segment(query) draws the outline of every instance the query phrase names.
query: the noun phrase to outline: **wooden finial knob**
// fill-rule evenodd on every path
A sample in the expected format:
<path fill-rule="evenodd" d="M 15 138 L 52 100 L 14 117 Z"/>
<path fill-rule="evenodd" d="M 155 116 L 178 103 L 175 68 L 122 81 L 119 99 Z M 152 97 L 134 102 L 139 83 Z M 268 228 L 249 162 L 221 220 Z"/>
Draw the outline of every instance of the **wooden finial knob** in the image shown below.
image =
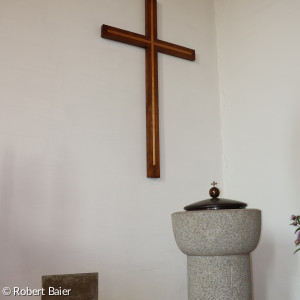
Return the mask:
<path fill-rule="evenodd" d="M 214 182 L 210 184 L 213 185 L 213 189 L 212 187 L 209 191 L 209 195 L 213 198 L 217 198 L 220 194 L 220 190 L 216 187 L 215 187 L 217 184 L 217 182 L 213 181 Z"/>

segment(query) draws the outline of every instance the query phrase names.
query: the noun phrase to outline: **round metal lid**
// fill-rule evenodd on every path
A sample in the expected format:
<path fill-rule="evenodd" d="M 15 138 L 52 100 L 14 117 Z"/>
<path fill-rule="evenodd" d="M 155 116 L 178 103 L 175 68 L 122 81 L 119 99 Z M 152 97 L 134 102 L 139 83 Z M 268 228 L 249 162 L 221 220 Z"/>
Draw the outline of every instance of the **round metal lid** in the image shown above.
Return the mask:
<path fill-rule="evenodd" d="M 189 205 L 183 208 L 187 211 L 206 210 L 232 209 L 241 209 L 246 208 L 247 204 L 239 201 L 220 198 L 218 198 L 218 197 L 220 193 L 219 189 L 214 186 L 218 184 L 216 182 L 212 182 L 213 188 L 210 189 L 209 193 L 212 198 L 210 199 L 199 201 L 195 203 Z"/>

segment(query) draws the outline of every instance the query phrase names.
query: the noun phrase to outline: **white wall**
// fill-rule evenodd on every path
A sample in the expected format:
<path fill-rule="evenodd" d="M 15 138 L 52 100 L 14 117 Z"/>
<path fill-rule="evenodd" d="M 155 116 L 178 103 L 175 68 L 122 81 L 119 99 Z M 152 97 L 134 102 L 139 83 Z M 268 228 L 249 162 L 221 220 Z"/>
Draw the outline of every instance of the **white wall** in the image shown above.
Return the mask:
<path fill-rule="evenodd" d="M 224 179 L 226 187 L 226 196 L 248 202 L 249 206 L 261 209 L 263 213 L 263 228 L 261 241 L 253 256 L 254 266 L 254 278 L 255 300 L 299 300 L 300 256 L 293 256 L 294 246 L 293 228 L 289 226 L 290 214 L 300 214 L 299 186 L 300 170 L 300 120 L 299 116 L 300 104 L 300 36 L 299 32 L 300 22 L 299 14 L 300 4 L 298 0 L 281 1 L 269 0 L 216 0 L 218 33 L 222 120 L 222 127 L 224 146 Z"/>
<path fill-rule="evenodd" d="M 162 177 L 158 180 L 146 179 L 144 50 L 100 38 L 100 25 L 104 23 L 141 33 L 144 33 L 144 0 L 0 0 L 0 239 L 0 285 L 39 288 L 42 275 L 83 272 L 99 272 L 100 300 L 144 300 L 163 299 L 181 300 L 187 298 L 185 256 L 178 250 L 173 237 L 170 216 L 172 212 L 180 210 L 187 204 L 206 198 L 211 180 L 222 181 L 220 124 L 214 7 L 211 0 L 158 0 L 159 38 L 196 49 L 197 56 L 195 63 L 164 55 L 159 55 L 160 117 Z"/>

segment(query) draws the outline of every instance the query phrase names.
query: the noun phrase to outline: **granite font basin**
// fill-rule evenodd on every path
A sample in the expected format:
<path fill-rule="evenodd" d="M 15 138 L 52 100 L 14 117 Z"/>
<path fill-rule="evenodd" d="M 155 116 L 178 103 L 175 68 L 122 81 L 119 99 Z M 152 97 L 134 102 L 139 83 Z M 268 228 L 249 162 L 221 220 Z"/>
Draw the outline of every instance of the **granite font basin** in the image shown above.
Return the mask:
<path fill-rule="evenodd" d="M 236 255 L 247 254 L 253 251 L 256 247 L 259 241 L 261 230 L 261 211 L 257 209 L 229 209 L 227 210 L 208 210 L 181 212 L 177 212 L 172 215 L 173 230 L 176 242 L 180 250 L 185 254 L 189 256 L 215 256 Z"/>

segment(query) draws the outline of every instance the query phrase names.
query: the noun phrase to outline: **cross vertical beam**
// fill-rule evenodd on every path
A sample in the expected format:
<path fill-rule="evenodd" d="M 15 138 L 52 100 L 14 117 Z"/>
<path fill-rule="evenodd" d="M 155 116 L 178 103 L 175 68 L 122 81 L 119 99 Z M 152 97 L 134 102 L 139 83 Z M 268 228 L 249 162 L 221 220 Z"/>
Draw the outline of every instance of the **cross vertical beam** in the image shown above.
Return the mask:
<path fill-rule="evenodd" d="M 146 48 L 146 124 L 147 132 L 146 130 L 147 148 L 147 177 L 154 178 L 160 178 L 160 163 L 159 130 L 158 84 L 158 65 L 157 60 L 158 56 L 157 51 L 155 48 L 154 41 L 157 40 L 157 6 L 156 1 L 146 1 L 145 24 L 145 35 L 148 40 L 150 40 L 150 46 Z"/>
<path fill-rule="evenodd" d="M 106 25 L 102 25 L 101 34 L 102 37 L 140 47 L 145 48 L 146 80 L 146 127 L 147 149 L 147 178 L 160 178 L 159 126 L 159 113 L 158 90 L 158 64 L 157 57 L 159 52 L 185 59 L 192 61 L 195 61 L 195 50 L 184 47 L 157 39 L 157 0 L 145 0 L 145 35 L 136 34 L 132 32 Z"/>

